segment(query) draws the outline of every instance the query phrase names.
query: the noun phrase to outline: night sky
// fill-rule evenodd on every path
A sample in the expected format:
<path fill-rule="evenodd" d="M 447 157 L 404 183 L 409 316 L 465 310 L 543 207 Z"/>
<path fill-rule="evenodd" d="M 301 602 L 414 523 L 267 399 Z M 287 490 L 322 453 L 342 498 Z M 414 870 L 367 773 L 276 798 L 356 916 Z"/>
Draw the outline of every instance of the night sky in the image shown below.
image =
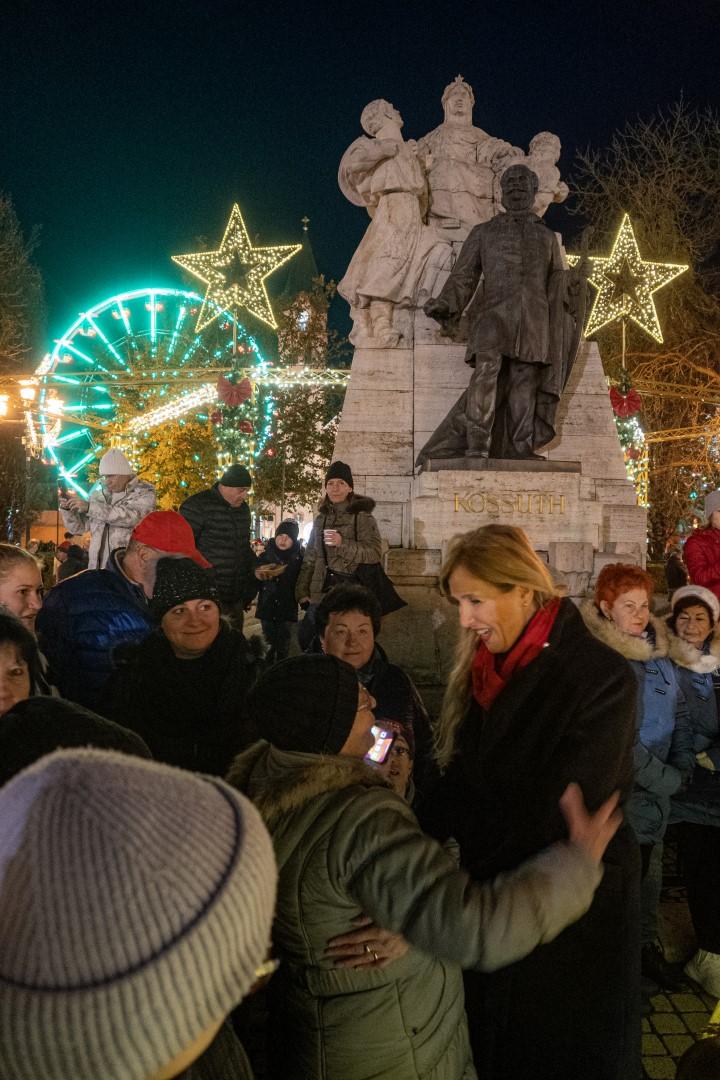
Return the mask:
<path fill-rule="evenodd" d="M 347 202 L 336 185 L 337 165 L 345 147 L 360 134 L 359 111 L 374 97 L 386 97 L 402 111 L 405 137 L 420 137 L 442 121 L 441 93 L 454 76 L 461 72 L 476 91 L 475 124 L 521 147 L 539 130 L 552 129 L 563 141 L 562 175 L 568 173 L 576 147 L 606 144 L 614 129 L 680 97 L 700 106 L 719 103 L 720 5 L 716 0 L 501 3 L 376 3 L 364 0 L 351 4 L 186 0 L 91 4 L 63 2 L 4 4 L 0 47 L 1 131 L 0 188 L 11 194 L 24 227 L 42 226 L 42 241 L 36 256 L 46 282 L 49 340 L 63 331 L 77 312 L 115 292 L 145 285 L 183 285 L 182 272 L 170 262 L 170 254 L 194 250 L 198 236 L 217 247 L 233 201 L 239 201 L 251 234 L 266 244 L 300 239 L 300 220 L 306 213 L 318 265 L 329 277 L 340 278 L 367 223 L 366 213 Z M 576 227 L 562 208 L 553 211 L 552 224 L 567 233 Z M 336 317 L 343 324 L 346 307 L 339 299 Z"/>

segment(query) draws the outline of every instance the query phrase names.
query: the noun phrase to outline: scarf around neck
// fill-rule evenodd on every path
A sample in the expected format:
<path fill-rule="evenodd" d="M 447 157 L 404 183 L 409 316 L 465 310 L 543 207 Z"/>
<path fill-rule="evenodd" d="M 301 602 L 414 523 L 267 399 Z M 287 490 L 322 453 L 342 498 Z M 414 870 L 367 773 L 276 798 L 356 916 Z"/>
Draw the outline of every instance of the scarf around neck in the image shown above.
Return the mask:
<path fill-rule="evenodd" d="M 538 656 L 547 643 L 560 607 L 560 599 L 554 599 L 536 612 L 526 626 L 523 632 L 509 651 L 501 657 L 491 653 L 483 642 L 479 643 L 473 662 L 471 671 L 473 696 L 483 709 L 488 710 L 510 680 L 515 671 L 522 669 Z"/>

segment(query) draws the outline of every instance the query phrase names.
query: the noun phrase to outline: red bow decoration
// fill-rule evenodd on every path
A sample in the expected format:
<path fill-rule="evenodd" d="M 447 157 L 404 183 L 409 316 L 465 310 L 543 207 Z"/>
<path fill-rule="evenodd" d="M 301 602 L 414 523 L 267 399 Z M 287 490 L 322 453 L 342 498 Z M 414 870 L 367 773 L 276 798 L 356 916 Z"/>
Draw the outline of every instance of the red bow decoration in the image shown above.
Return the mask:
<path fill-rule="evenodd" d="M 638 448 L 632 447 L 628 447 L 625 451 L 625 456 L 628 460 L 633 461 L 638 460 L 641 456 L 641 452 Z"/>
<path fill-rule="evenodd" d="M 239 427 L 240 432 L 247 434 L 252 434 L 254 429 L 253 430 L 253 425 L 249 420 L 244 420 L 240 422 Z"/>
<path fill-rule="evenodd" d="M 642 406 L 642 400 L 637 390 L 630 388 L 625 395 L 614 387 L 610 391 L 610 398 L 612 407 L 615 414 L 621 418 L 628 418 L 637 414 L 640 410 Z"/>
<path fill-rule="evenodd" d="M 216 410 L 211 413 L 209 418 L 211 422 L 215 425 L 221 423 L 222 419 L 222 414 L 220 410 Z"/>
<path fill-rule="evenodd" d="M 248 378 L 244 378 L 237 384 L 232 383 L 226 376 L 223 375 L 218 378 L 217 387 L 218 395 L 223 403 L 231 408 L 238 407 L 251 397 L 253 391 L 252 384 Z"/>

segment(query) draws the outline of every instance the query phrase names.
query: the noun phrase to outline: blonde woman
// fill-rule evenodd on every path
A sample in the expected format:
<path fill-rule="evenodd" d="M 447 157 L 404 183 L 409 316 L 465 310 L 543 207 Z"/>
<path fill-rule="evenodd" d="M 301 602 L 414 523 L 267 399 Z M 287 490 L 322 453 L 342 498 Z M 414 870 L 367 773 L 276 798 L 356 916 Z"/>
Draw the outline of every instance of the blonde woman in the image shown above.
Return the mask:
<path fill-rule="evenodd" d="M 461 633 L 437 734 L 437 754 L 444 776 L 430 810 L 423 815 L 426 827 L 441 838 L 452 835 L 459 841 L 462 865 L 479 881 L 516 867 L 525 859 L 566 834 L 557 801 L 570 780 L 579 782 L 590 807 L 596 808 L 617 788 L 625 795 L 631 790 L 636 683 L 626 661 L 591 636 L 572 602 L 562 597 L 524 532 L 512 526 L 490 525 L 454 539 L 441 572 L 442 591 L 458 608 Z M 589 912 L 556 939 L 507 969 L 487 975 L 466 974 L 467 1007 L 476 1066 L 484 1080 L 526 1076 L 538 1080 L 579 1077 L 585 1080 L 614 1080 L 639 1075 L 638 850 L 628 825 L 623 826 L 605 854 L 605 876 Z"/>
<path fill-rule="evenodd" d="M 15 616 L 32 635 L 36 634 L 36 620 L 43 604 L 44 589 L 40 564 L 33 554 L 26 550 L 7 543 L 0 543 L 0 611 L 4 610 Z M 32 694 L 49 695 L 53 690 L 47 679 L 47 661 L 42 653 L 38 653 L 38 662 L 34 667 L 34 673 L 32 683 Z"/>

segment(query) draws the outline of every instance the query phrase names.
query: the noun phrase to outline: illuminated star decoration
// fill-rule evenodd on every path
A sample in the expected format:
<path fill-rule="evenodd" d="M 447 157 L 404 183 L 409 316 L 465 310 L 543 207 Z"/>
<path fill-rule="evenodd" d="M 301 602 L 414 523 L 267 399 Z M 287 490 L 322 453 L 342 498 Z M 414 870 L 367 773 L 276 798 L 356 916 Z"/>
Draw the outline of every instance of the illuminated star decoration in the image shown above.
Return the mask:
<path fill-rule="evenodd" d="M 654 293 L 689 268 L 687 265 L 646 261 L 641 259 L 630 218 L 625 213 L 610 255 L 606 257 L 589 256 L 590 269 L 589 281 L 598 290 L 585 329 L 586 338 L 611 322 L 629 318 L 660 344 L 664 341 L 653 297 Z M 569 265 L 577 265 L 580 256 L 568 256 Z"/>
<path fill-rule="evenodd" d="M 223 311 L 235 312 L 238 308 L 243 308 L 276 330 L 277 326 L 265 285 L 265 278 L 301 250 L 302 244 L 253 247 L 239 207 L 236 203 L 232 210 L 219 250 L 172 256 L 173 260 L 208 285 L 196 327 L 198 333 Z"/>

